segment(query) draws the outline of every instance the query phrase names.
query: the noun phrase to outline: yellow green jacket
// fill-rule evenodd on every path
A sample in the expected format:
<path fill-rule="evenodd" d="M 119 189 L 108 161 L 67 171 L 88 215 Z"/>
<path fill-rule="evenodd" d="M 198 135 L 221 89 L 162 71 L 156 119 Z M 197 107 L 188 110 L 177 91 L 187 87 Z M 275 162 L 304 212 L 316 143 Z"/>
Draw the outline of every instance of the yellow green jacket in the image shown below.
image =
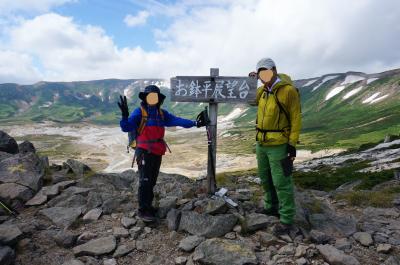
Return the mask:
<path fill-rule="evenodd" d="M 286 143 L 296 146 L 298 141 L 301 128 L 301 111 L 300 96 L 298 90 L 294 86 L 290 77 L 284 74 L 278 74 L 280 80 L 272 89 L 273 94 L 266 92 L 265 84 L 257 89 L 256 103 L 258 107 L 257 116 L 257 128 L 262 130 L 257 130 L 256 140 L 263 145 L 278 145 Z M 280 109 L 274 97 L 274 93 L 276 95 L 284 110 L 285 109 L 290 119 L 290 123 L 283 112 Z M 283 130 L 283 132 L 267 132 L 271 130 Z"/>

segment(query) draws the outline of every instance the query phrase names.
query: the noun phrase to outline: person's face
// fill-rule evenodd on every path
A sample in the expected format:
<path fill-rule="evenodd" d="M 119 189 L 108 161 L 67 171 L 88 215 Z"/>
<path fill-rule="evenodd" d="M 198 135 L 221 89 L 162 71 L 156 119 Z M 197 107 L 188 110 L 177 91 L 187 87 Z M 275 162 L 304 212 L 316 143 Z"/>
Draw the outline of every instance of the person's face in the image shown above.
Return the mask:
<path fill-rule="evenodd" d="M 146 101 L 148 105 L 152 106 L 157 105 L 159 101 L 158 94 L 153 92 L 151 93 L 149 93 L 146 97 Z"/>
<path fill-rule="evenodd" d="M 273 79 L 274 75 L 274 71 L 270 69 L 264 69 L 260 71 L 258 75 L 259 75 L 259 78 L 263 84 L 267 84 L 268 83 Z"/>

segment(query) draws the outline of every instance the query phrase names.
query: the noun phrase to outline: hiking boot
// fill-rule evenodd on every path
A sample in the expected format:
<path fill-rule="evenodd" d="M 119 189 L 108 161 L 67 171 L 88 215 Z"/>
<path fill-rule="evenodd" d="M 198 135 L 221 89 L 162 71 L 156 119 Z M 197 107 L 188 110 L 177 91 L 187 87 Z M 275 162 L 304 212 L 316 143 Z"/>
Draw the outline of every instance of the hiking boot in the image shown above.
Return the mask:
<path fill-rule="evenodd" d="M 274 228 L 272 230 L 273 235 L 278 236 L 289 234 L 293 226 L 290 224 L 278 223 L 280 224 L 276 224 Z"/>
<path fill-rule="evenodd" d="M 155 217 L 151 212 L 147 211 L 139 211 L 138 213 L 138 217 L 144 222 L 153 222 L 157 219 Z"/>
<path fill-rule="evenodd" d="M 275 216 L 275 217 L 279 218 L 280 216 L 279 212 L 277 210 L 273 209 L 258 208 L 255 212 L 258 213 L 271 216 Z"/>

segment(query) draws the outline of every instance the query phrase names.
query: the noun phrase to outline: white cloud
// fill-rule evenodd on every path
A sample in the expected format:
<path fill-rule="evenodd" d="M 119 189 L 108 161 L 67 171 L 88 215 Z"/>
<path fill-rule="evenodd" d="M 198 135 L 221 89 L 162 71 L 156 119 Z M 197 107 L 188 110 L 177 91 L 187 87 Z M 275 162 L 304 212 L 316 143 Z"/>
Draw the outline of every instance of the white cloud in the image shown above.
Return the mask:
<path fill-rule="evenodd" d="M 0 14 L 8 14 L 6 13 L 21 11 L 29 13 L 44 12 L 48 12 L 51 8 L 62 5 L 69 2 L 74 2 L 77 0 L 0 0 Z"/>
<path fill-rule="evenodd" d="M 125 24 L 130 27 L 133 27 L 146 24 L 148 18 L 150 14 L 150 13 L 144 10 L 141 11 L 135 16 L 128 14 L 124 19 Z"/>
<path fill-rule="evenodd" d="M 12 51 L 17 56 L 27 56 L 40 62 L 40 75 L 32 75 L 49 80 L 86 80 L 104 78 L 128 78 L 155 77 L 166 78 L 177 75 L 208 75 L 210 67 L 220 67 L 220 75 L 245 75 L 254 68 L 258 59 L 267 56 L 274 58 L 278 66 L 278 70 L 289 74 L 296 78 L 311 77 L 334 72 L 354 71 L 377 72 L 400 66 L 400 25 L 398 21 L 400 2 L 396 0 L 388 0 L 376 1 L 372 0 L 354 1 L 337 0 L 281 1 L 266 0 L 232 1 L 225 0 L 218 4 L 213 4 L 209 1 L 191 0 L 170 5 L 162 4 L 156 1 L 148 1 L 154 8 L 149 7 L 148 16 L 164 15 L 162 11 L 174 21 L 165 28 L 155 29 L 155 40 L 159 46 L 159 51 L 147 51 L 140 47 L 120 47 L 100 27 L 79 24 L 71 18 L 52 13 L 37 16 L 32 19 L 20 21 L 16 26 L 8 29 L 5 38 L 8 42 L 0 43 L 0 48 Z M 27 69 L 34 69 L 35 62 L 31 59 L 23 62 Z M 7 82 L 6 78 L 1 75 L 0 82 Z"/>
<path fill-rule="evenodd" d="M 38 70 L 32 65 L 32 58 L 28 55 L 21 53 L 17 53 L 13 51 L 5 50 L 0 50 L 0 81 L 5 82 L 31 83 L 40 80 L 42 77 Z"/>

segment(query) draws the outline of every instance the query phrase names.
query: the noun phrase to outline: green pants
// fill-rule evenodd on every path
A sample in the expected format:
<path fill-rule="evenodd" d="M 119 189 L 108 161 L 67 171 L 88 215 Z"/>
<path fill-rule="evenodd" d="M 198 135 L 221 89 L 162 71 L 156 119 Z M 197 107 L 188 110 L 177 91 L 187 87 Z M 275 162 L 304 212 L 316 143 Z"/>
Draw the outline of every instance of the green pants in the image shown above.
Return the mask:
<path fill-rule="evenodd" d="M 292 176 L 285 176 L 281 162 L 285 158 L 287 157 L 287 144 L 272 146 L 263 146 L 257 143 L 256 150 L 258 165 L 258 173 L 264 192 L 264 199 L 265 209 L 278 211 L 280 215 L 280 222 L 287 224 L 292 224 L 295 214 L 295 210 L 294 193 Z"/>

